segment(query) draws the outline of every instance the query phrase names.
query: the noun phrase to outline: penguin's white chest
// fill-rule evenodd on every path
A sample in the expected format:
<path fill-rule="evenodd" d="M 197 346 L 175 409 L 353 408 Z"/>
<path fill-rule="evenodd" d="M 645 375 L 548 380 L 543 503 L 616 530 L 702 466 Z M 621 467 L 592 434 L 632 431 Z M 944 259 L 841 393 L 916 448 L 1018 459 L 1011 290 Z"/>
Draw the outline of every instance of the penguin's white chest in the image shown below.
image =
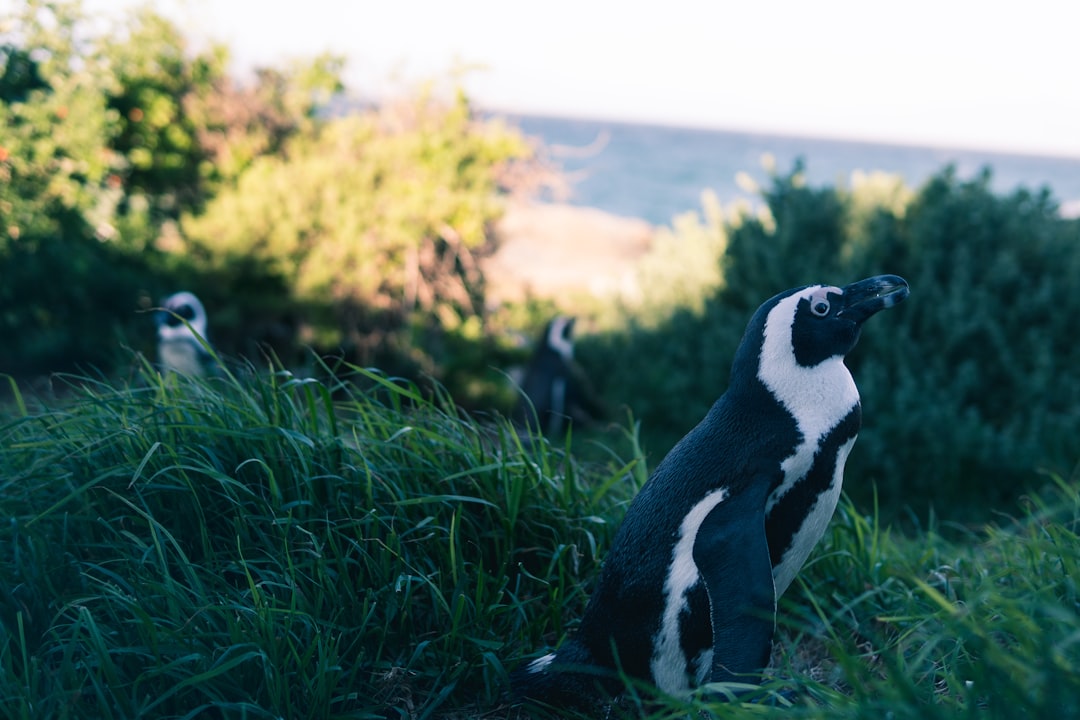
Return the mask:
<path fill-rule="evenodd" d="M 158 348 L 160 362 L 166 368 L 184 375 L 195 377 L 205 376 L 206 370 L 203 363 L 203 355 L 199 346 L 194 339 L 179 338 L 160 342 Z"/>

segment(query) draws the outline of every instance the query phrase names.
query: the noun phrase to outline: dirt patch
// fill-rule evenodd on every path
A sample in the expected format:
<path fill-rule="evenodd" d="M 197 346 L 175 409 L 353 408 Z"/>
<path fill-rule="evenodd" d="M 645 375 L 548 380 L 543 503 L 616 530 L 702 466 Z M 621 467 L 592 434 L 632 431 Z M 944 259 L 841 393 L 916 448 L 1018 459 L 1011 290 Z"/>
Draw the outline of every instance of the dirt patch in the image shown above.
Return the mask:
<path fill-rule="evenodd" d="M 554 298 L 581 291 L 600 296 L 621 292 L 636 294 L 636 264 L 651 246 L 655 228 L 644 220 L 613 215 L 596 209 L 576 207 L 563 204 L 515 203 L 510 206 L 495 228 L 497 251 L 482 262 L 489 298 L 493 302 L 519 300 L 525 297 Z"/>

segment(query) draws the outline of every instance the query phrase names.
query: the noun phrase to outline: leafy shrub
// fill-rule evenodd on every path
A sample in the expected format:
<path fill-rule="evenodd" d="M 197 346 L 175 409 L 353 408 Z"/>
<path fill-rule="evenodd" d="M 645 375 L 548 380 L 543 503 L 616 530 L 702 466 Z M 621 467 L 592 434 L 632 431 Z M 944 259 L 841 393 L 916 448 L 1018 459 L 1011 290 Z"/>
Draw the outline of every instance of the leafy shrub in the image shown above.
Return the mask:
<path fill-rule="evenodd" d="M 235 188 L 223 191 L 201 214 L 184 217 L 185 251 L 206 259 L 202 264 L 220 274 L 240 262 L 252 262 L 289 288 L 292 303 L 306 308 L 304 342 L 324 351 L 341 352 L 352 360 L 414 375 L 419 371 L 442 378 L 442 366 L 455 360 L 438 354 L 449 334 L 480 336 L 475 326 L 483 312 L 483 282 L 475 256 L 489 245 L 489 225 L 502 211 L 500 178 L 509 164 L 529 158 L 532 151 L 520 134 L 496 123 L 476 121 L 465 96 L 459 92 L 449 106 L 426 94 L 398 105 L 326 121 L 314 133 L 293 138 L 282 155 L 260 158 L 241 177 Z M 233 302 L 256 304 L 260 298 L 234 297 Z"/>
<path fill-rule="evenodd" d="M 111 228 L 108 221 L 114 201 L 109 182 L 117 160 L 108 150 L 112 117 L 107 111 L 98 58 L 89 57 L 84 64 L 71 61 L 77 39 L 74 19 L 61 7 L 56 10 L 54 31 L 46 33 L 37 20 L 37 3 L 30 3 L 17 14 L 14 32 L 3 40 L 0 56 L 4 79 L 0 101 L 0 278 L 0 333 L 6 340 L 0 347 L 0 370 L 34 375 L 79 364 L 111 366 L 119 353 L 113 313 L 122 307 L 132 316 L 141 261 L 105 244 Z"/>
<path fill-rule="evenodd" d="M 430 91 L 413 100 L 348 118 L 330 119 L 316 111 L 341 89 L 341 59 L 326 55 L 282 70 L 262 68 L 251 85 L 237 85 L 224 74 L 229 54 L 222 46 L 194 54 L 175 25 L 144 7 L 103 33 L 69 0 L 45 3 L 27 2 L 0 42 L 0 275 L 15 279 L 0 288 L 0 334 L 13 340 L 0 349 L 0 370 L 23 377 L 76 368 L 112 374 L 130 365 L 130 348 L 153 354 L 153 330 L 147 310 L 166 294 L 185 287 L 199 294 L 209 310 L 211 339 L 223 353 L 259 360 L 266 350 L 292 364 L 308 362 L 310 347 L 415 378 L 428 375 L 453 383 L 464 400 L 471 388 L 490 395 L 490 384 L 472 382 L 489 364 L 478 355 L 499 347 L 485 332 L 484 287 L 476 257 L 489 248 L 489 224 L 501 211 L 500 192 L 532 184 L 530 145 L 514 130 L 475 118 L 463 93 L 444 105 Z"/>
<path fill-rule="evenodd" d="M 175 27 L 146 9 L 134 14 L 112 34 L 91 31 L 76 2 L 23 3 L 0 39 L 0 248 L 0 334 L 9 339 L 0 350 L 0 370 L 26 377 L 79 367 L 109 373 L 130 364 L 130 348 L 150 350 L 152 331 L 148 315 L 140 314 L 164 294 L 187 284 L 193 272 L 188 260 L 161 253 L 174 229 L 171 221 L 187 208 L 197 207 L 222 183 L 233 180 L 257 153 L 275 151 L 284 137 L 298 130 L 315 110 L 312 89 L 333 87 L 333 58 L 323 58 L 288 75 L 264 73 L 254 91 L 240 98 L 223 76 L 227 56 L 221 47 L 193 57 Z M 231 153 L 221 147 L 218 137 L 228 137 Z"/>
<path fill-rule="evenodd" d="M 1080 433 L 1080 377 L 1070 369 L 1080 366 L 1080 351 L 1070 338 L 1070 324 L 1080 312 L 1080 297 L 1071 290 L 1080 271 L 1080 222 L 1060 219 L 1050 193 L 1021 190 L 1002 198 L 989 191 L 989 170 L 974 180 L 960 182 L 948 168 L 913 193 L 893 179 L 865 177 L 850 190 L 806 187 L 799 166 L 788 176 L 776 177 L 764 196 L 769 212 L 764 218 L 744 215 L 728 225 L 725 251 L 715 260 L 723 270 L 723 283 L 706 301 L 702 315 L 675 307 L 664 322 L 644 328 L 627 314 L 624 329 L 581 339 L 581 363 L 605 371 L 595 373 L 610 404 L 626 403 L 641 422 L 645 445 L 655 456 L 664 452 L 696 422 L 725 387 L 730 360 L 749 314 L 765 299 L 786 288 L 818 282 L 841 284 L 882 272 L 903 275 L 913 287 L 910 301 L 870 322 L 849 361 L 864 400 L 864 427 L 848 465 L 848 488 L 858 502 L 868 502 L 875 485 L 890 516 L 899 516 L 908 507 L 923 519 L 929 506 L 953 520 L 981 518 L 1039 483 L 1038 472 L 1045 468 L 1067 475 L 1077 457 L 1073 439 Z"/>
<path fill-rule="evenodd" d="M 899 226 L 898 254 L 892 262 L 912 284 L 914 303 L 898 312 L 892 333 L 868 333 L 858 372 L 871 413 L 882 416 L 872 424 L 860 465 L 892 501 L 918 496 L 933 501 L 944 515 L 955 505 L 991 510 L 1035 485 L 1037 471 L 1048 469 L 1066 476 L 1078 458 L 1074 439 L 1080 431 L 1080 377 L 1069 370 L 1080 362 L 1080 350 L 1070 339 L 1071 320 L 1080 310 L 1080 298 L 1071 290 L 1080 271 L 1080 223 L 1060 219 L 1049 193 L 1021 191 L 999 198 L 988 191 L 989 175 L 961 184 L 948 171 L 926 183 Z"/>

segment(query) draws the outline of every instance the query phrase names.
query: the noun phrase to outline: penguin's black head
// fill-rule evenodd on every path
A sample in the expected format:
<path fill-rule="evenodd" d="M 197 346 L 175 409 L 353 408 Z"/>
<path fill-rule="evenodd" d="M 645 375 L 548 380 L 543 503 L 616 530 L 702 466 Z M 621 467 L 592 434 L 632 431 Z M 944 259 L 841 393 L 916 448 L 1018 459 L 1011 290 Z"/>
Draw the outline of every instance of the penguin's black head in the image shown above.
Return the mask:
<path fill-rule="evenodd" d="M 871 316 L 904 300 L 909 293 L 907 281 L 895 275 L 881 275 L 852 283 L 841 288 L 829 286 L 813 286 L 790 292 L 789 296 L 798 296 L 791 328 L 791 344 L 797 363 L 802 366 L 814 366 L 831 357 L 844 356 L 852 350 L 859 339 L 862 323 Z"/>
<path fill-rule="evenodd" d="M 854 348 L 859 338 L 862 323 L 874 314 L 899 303 L 908 295 L 908 285 L 902 278 L 892 275 L 882 275 L 855 282 L 843 287 L 816 285 L 795 288 L 779 294 L 762 304 L 751 319 L 735 357 L 733 374 L 756 374 L 762 371 L 779 374 L 794 372 L 799 368 L 814 368 L 832 357 L 841 359 Z"/>

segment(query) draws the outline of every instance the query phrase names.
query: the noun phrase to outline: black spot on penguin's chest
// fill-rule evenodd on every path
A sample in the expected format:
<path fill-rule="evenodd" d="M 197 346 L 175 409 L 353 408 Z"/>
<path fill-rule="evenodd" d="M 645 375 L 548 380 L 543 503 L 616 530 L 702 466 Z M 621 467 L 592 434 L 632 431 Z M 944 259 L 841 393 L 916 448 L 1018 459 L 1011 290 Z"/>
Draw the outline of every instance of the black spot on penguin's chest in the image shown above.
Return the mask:
<path fill-rule="evenodd" d="M 797 534 L 821 496 L 829 491 L 838 480 L 837 465 L 841 448 L 847 443 L 857 437 L 861 422 L 861 409 L 857 403 L 844 419 L 822 439 L 814 455 L 811 466 L 805 475 L 794 483 L 773 506 L 766 517 L 766 533 L 772 566 L 776 567 L 791 548 Z"/>

